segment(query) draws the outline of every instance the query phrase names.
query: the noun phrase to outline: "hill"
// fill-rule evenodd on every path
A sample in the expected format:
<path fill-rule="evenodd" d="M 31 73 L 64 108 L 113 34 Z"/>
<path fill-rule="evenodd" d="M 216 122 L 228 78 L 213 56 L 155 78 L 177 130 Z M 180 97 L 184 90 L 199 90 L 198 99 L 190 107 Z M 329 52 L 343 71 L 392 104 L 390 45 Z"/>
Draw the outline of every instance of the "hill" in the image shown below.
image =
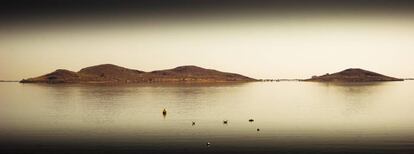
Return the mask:
<path fill-rule="evenodd" d="M 164 82 L 240 82 L 257 81 L 256 79 L 250 78 L 239 74 L 222 72 L 215 70 L 202 68 L 195 66 L 182 66 L 171 69 L 148 72 L 126 68 L 111 64 L 103 64 L 84 68 L 77 72 L 61 69 L 59 69 L 51 73 L 37 77 L 21 80 L 20 83 L 141 83 Z"/>
<path fill-rule="evenodd" d="M 315 76 L 309 79 L 303 80 L 306 81 L 327 82 L 368 82 L 389 81 L 403 81 L 403 79 L 396 78 L 387 76 L 377 73 L 357 68 L 353 68 L 351 69 L 347 69 L 343 71 L 331 74 L 327 74 L 320 76 Z"/>

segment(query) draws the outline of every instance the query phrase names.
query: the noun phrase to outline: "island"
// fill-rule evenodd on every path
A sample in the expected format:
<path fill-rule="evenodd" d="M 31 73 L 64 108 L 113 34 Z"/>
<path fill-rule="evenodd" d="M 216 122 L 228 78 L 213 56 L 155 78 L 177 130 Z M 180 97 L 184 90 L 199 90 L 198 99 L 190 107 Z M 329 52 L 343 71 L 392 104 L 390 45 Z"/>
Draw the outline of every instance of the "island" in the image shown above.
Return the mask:
<path fill-rule="evenodd" d="M 352 69 L 347 69 L 340 72 L 335 73 L 331 74 L 327 74 L 319 76 L 313 76 L 312 78 L 303 80 L 304 81 L 326 82 L 371 82 L 392 81 L 404 81 L 403 79 L 392 77 L 387 76 L 377 73 L 357 68 L 350 68 Z"/>
<path fill-rule="evenodd" d="M 20 83 L 48 83 L 52 84 L 59 83 L 148 83 L 171 82 L 196 82 L 200 83 L 221 82 L 243 82 L 258 81 L 258 80 L 238 74 L 223 72 L 211 69 L 207 69 L 196 66 L 189 65 L 187 66 L 182 66 L 171 69 L 161 70 L 149 72 L 126 68 L 111 64 L 102 64 L 81 69 L 80 71 L 76 72 L 63 69 L 59 69 L 51 73 L 37 77 L 20 80 Z"/>
<path fill-rule="evenodd" d="M 10 80 L 0 80 L 0 82 L 18 82 L 20 81 Z"/>

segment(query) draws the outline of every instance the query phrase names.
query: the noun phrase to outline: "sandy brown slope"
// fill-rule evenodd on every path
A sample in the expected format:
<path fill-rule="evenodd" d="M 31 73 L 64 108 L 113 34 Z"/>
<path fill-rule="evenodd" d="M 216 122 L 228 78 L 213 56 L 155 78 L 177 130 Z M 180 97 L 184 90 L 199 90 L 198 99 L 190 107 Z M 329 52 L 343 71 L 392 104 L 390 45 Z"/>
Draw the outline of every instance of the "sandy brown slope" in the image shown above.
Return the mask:
<path fill-rule="evenodd" d="M 367 82 L 388 81 L 403 81 L 403 79 L 396 78 L 387 76 L 377 73 L 361 69 L 355 68 L 351 69 L 347 69 L 343 71 L 331 74 L 327 74 L 320 76 L 315 76 L 309 79 L 303 80 L 306 81 L 329 82 Z"/>
<path fill-rule="evenodd" d="M 78 72 L 74 72 L 61 69 L 51 73 L 41 76 L 22 80 L 21 83 L 137 83 L 160 82 L 239 82 L 256 81 L 255 79 L 244 76 L 238 74 L 222 72 L 215 70 L 202 68 L 195 66 L 182 66 L 171 69 L 148 72 L 126 68 L 110 64 L 103 64 L 82 69 Z"/>
<path fill-rule="evenodd" d="M 244 76 L 238 74 L 221 72 L 216 70 L 209 69 L 205 69 L 200 67 L 194 66 L 182 66 L 172 69 L 162 70 L 150 72 L 145 74 L 143 78 L 156 81 L 186 81 L 209 82 L 218 82 L 239 81 L 253 81 L 254 79 Z"/>

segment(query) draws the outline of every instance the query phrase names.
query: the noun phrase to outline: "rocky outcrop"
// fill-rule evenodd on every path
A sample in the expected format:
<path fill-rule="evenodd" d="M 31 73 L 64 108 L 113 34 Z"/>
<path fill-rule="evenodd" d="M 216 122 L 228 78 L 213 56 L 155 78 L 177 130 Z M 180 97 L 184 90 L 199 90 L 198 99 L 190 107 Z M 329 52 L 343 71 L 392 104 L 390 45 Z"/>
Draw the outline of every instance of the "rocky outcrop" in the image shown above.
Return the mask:
<path fill-rule="evenodd" d="M 43 82 L 48 83 L 72 83 L 76 82 L 80 80 L 80 76 L 75 72 L 63 69 L 59 69 L 53 72 L 39 77 L 27 79 L 23 79 L 23 80 L 19 82 L 26 83 L 28 82 L 33 83 L 39 83 Z"/>
<path fill-rule="evenodd" d="M 209 69 L 205 69 L 200 67 L 194 66 L 182 66 L 172 69 L 155 71 L 147 73 L 144 77 L 146 79 L 156 81 L 185 81 L 208 82 L 223 82 L 246 81 L 253 81 L 256 80 L 245 76 L 243 76 L 238 74 L 230 73 L 226 73 L 215 70 Z"/>
<path fill-rule="evenodd" d="M 305 81 L 327 82 L 370 82 L 391 81 L 403 81 L 403 79 L 396 78 L 387 76 L 377 73 L 357 68 L 353 68 L 351 69 L 347 69 L 343 71 L 331 74 L 327 74 L 320 76 L 313 76 L 312 78 L 304 80 Z"/>

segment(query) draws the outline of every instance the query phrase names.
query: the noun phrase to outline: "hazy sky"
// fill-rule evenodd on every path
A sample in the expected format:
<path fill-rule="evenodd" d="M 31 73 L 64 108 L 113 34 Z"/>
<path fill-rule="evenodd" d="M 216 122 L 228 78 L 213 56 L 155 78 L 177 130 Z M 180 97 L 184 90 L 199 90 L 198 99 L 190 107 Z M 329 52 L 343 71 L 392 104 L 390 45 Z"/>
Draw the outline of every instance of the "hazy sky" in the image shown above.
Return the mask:
<path fill-rule="evenodd" d="M 125 14 L 114 16 L 85 17 L 79 16 L 62 18 L 58 16 L 41 16 L 34 18 L 25 18 L 8 22 L 7 18 L 2 18 L 0 29 L 0 79 L 19 79 L 42 75 L 56 69 L 61 68 L 77 71 L 81 68 L 97 64 L 110 63 L 130 68 L 146 71 L 171 68 L 182 65 L 193 65 L 225 71 L 238 73 L 256 78 L 305 78 L 330 72 L 335 72 L 348 68 L 362 68 L 397 77 L 414 77 L 414 19 L 411 13 L 376 11 L 361 12 L 357 10 L 333 11 L 305 11 L 292 14 L 293 10 L 280 12 L 279 11 L 243 11 L 227 13 L 216 13 L 212 11 L 195 15 L 175 15 L 157 14 L 133 15 L 129 16 Z"/>

